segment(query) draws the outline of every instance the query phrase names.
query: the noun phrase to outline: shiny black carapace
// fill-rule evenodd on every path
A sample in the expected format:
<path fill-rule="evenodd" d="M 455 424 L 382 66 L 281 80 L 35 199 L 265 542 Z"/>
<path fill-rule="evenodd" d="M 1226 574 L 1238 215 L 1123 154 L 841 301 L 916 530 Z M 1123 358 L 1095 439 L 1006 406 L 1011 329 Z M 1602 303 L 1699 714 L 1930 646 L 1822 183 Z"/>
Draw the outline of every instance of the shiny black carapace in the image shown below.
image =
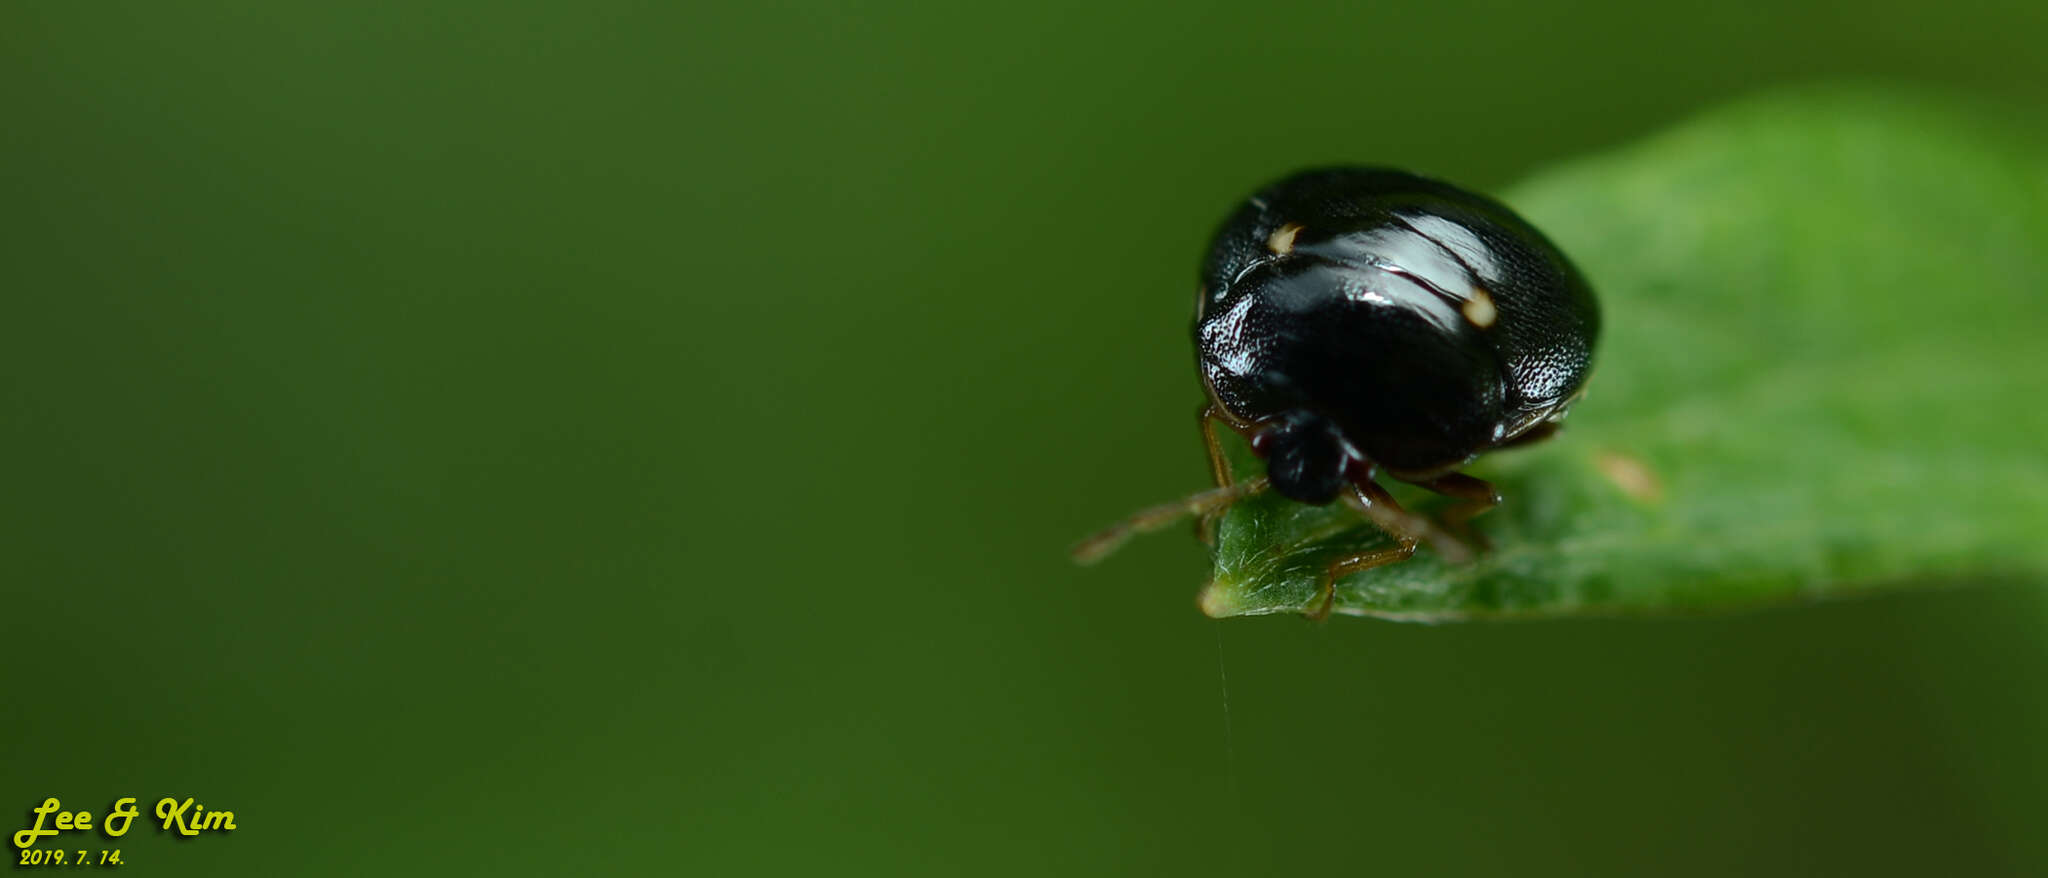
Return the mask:
<path fill-rule="evenodd" d="M 1452 561 L 1471 557 L 1469 518 L 1501 502 L 1492 485 L 1456 471 L 1485 451 L 1546 438 L 1582 391 L 1600 321 L 1592 290 L 1564 255 L 1538 231 L 1497 201 L 1427 178 L 1382 168 L 1330 168 L 1299 173 L 1264 188 L 1241 204 L 1217 233 L 1203 268 L 1192 333 L 1206 396 L 1198 418 L 1218 489 L 1146 511 L 1080 545 L 1075 554 L 1086 561 L 1102 555 L 1132 531 L 1154 528 L 1184 513 L 1201 514 L 1205 539 L 1228 504 L 1269 487 L 1292 500 L 1317 506 L 1341 499 L 1394 538 L 1396 546 L 1331 562 L 1320 580 L 1321 600 L 1311 617 L 1328 615 L 1336 581 L 1346 574 L 1408 558 L 1423 539 Z M 1403 510 L 1375 479 L 1382 474 L 1458 499 L 1436 523 Z M 1217 423 L 1239 432 L 1266 463 L 1265 475 L 1238 482 L 1217 440 Z"/>

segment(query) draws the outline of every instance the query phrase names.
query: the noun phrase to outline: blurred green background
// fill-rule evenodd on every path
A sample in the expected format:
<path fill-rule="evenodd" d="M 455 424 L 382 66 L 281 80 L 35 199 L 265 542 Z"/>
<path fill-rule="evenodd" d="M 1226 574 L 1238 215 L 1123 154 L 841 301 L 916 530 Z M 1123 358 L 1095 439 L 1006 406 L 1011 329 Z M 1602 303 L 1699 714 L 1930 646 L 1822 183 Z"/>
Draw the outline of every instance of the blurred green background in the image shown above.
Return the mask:
<path fill-rule="evenodd" d="M 1098 569 L 1066 562 L 1071 540 L 1134 507 L 1204 485 L 1186 324 L 1196 261 L 1214 222 L 1254 184 L 1310 162 L 1391 162 L 1493 190 L 1544 164 L 1630 140 L 1706 105 L 1776 83 L 1849 75 L 1934 85 L 2026 108 L 2048 101 L 2048 19 L 2036 3 L 1724 4 L 1698 11 L 1606 4 L 1054 3 L 1023 6 L 583 3 L 7 3 L 0 13 L 3 492 L 7 697 L 0 804 L 17 816 L 49 795 L 99 814 L 115 796 L 188 796 L 238 815 L 234 834 L 179 842 L 139 826 L 119 843 L 69 836 L 63 848 L 121 847 L 134 874 L 598 873 L 753 874 L 2026 874 L 2048 867 L 2048 654 L 2039 589 L 2018 582 L 1720 619 L 1444 626 L 1203 619 L 1191 604 L 1206 557 L 1181 533 L 1143 540 Z"/>

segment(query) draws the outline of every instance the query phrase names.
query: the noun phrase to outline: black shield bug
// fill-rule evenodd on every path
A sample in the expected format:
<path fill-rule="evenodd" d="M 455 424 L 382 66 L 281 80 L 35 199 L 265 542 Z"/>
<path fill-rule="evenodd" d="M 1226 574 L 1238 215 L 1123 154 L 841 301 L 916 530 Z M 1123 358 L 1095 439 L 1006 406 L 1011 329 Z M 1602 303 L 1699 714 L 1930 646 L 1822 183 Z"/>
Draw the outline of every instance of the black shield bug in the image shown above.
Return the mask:
<path fill-rule="evenodd" d="M 1467 560 L 1479 539 L 1467 522 L 1501 501 L 1491 484 L 1456 471 L 1485 451 L 1546 438 L 1582 392 L 1599 326 L 1598 306 L 1585 280 L 1551 241 L 1500 202 L 1441 182 L 1390 169 L 1345 167 L 1305 171 L 1271 184 L 1245 201 L 1217 231 L 1202 273 L 1192 333 L 1206 396 L 1198 419 L 1217 489 L 1139 513 L 1076 547 L 1076 558 L 1094 561 L 1134 531 L 1154 529 L 1186 514 L 1201 514 L 1204 539 L 1229 503 L 1269 488 L 1298 503 L 1345 502 L 1395 539 L 1394 547 L 1335 560 L 1322 572 L 1319 604 L 1307 614 L 1321 619 L 1333 606 L 1335 582 L 1346 574 L 1409 558 L 1424 539 L 1449 560 Z M 1377 482 L 1381 474 L 1457 499 L 1436 522 L 1407 512 Z M 1266 466 L 1265 474 L 1238 482 L 1217 440 L 1218 423 L 1243 435 Z"/>

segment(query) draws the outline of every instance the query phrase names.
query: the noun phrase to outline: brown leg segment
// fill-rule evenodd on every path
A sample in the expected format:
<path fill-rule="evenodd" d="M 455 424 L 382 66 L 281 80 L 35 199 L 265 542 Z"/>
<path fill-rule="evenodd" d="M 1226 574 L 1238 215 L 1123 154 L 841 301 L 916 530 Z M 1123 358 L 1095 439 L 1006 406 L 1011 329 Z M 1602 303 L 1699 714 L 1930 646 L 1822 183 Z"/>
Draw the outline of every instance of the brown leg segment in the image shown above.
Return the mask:
<path fill-rule="evenodd" d="M 1434 525 L 1429 519 L 1409 512 L 1399 505 L 1385 489 L 1374 481 L 1367 479 L 1355 485 L 1358 503 L 1346 496 L 1345 501 L 1357 508 L 1383 530 L 1398 538 L 1428 540 L 1437 552 L 1449 563 L 1463 563 L 1469 561 L 1474 554 L 1469 546 Z"/>
<path fill-rule="evenodd" d="M 1229 486 L 1211 489 L 1177 500 L 1142 510 L 1092 535 L 1072 548 L 1071 554 L 1076 563 L 1091 564 L 1106 556 L 1134 534 L 1157 530 L 1190 515 L 1206 516 L 1218 513 L 1237 501 L 1264 491 L 1270 486 L 1267 477 L 1259 476 Z"/>
<path fill-rule="evenodd" d="M 1203 439 L 1214 481 L 1218 488 L 1231 486 L 1235 481 L 1230 463 L 1223 451 L 1214 426 L 1222 417 L 1213 401 L 1207 402 L 1198 411 L 1198 425 Z M 1203 514 L 1197 521 L 1197 534 L 1204 544 L 1213 545 L 1216 523 L 1225 510 L 1220 508 Z"/>
<path fill-rule="evenodd" d="M 1320 579 L 1321 599 L 1317 608 L 1304 614 L 1308 618 L 1314 621 L 1323 621 L 1329 616 L 1334 606 L 1335 584 L 1337 580 L 1354 573 L 1408 559 L 1416 552 L 1417 543 L 1411 540 L 1404 540 L 1393 547 L 1341 558 L 1329 564 Z"/>
<path fill-rule="evenodd" d="M 1198 424 L 1204 443 L 1216 487 L 1223 487 L 1234 483 L 1234 476 L 1228 459 L 1223 452 L 1214 428 L 1217 421 L 1222 420 L 1222 416 L 1214 403 L 1210 402 L 1203 405 L 1198 411 Z"/>
<path fill-rule="evenodd" d="M 1343 501 L 1397 541 L 1395 546 L 1336 559 L 1327 566 L 1319 580 L 1320 599 L 1316 608 L 1304 614 L 1308 618 L 1319 621 L 1327 618 L 1334 606 L 1336 581 L 1350 574 L 1411 558 L 1421 538 L 1431 530 L 1427 521 L 1406 511 L 1376 482 L 1368 478 L 1354 484 L 1350 493 L 1341 496 Z"/>
<path fill-rule="evenodd" d="M 1444 528 L 1457 537 L 1485 549 L 1490 548 L 1488 541 L 1470 526 L 1470 520 L 1498 505 L 1502 501 L 1498 491 L 1488 482 L 1460 473 L 1448 473 L 1431 479 L 1415 482 L 1418 486 L 1461 501 L 1447 508 L 1441 516 Z"/>

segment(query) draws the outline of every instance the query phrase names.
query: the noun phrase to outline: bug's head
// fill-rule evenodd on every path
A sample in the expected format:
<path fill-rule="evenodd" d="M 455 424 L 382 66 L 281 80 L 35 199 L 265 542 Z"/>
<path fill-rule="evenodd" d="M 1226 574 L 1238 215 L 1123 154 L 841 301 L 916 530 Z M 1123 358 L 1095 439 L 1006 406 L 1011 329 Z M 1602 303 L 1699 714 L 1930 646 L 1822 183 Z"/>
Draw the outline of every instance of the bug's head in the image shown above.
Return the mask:
<path fill-rule="evenodd" d="M 1252 439 L 1253 451 L 1267 460 L 1268 478 L 1274 490 L 1291 500 L 1312 505 L 1324 505 L 1334 500 L 1347 482 L 1346 472 L 1352 463 L 1353 453 L 1335 424 L 1320 415 L 1297 408 L 1273 418 Z"/>

